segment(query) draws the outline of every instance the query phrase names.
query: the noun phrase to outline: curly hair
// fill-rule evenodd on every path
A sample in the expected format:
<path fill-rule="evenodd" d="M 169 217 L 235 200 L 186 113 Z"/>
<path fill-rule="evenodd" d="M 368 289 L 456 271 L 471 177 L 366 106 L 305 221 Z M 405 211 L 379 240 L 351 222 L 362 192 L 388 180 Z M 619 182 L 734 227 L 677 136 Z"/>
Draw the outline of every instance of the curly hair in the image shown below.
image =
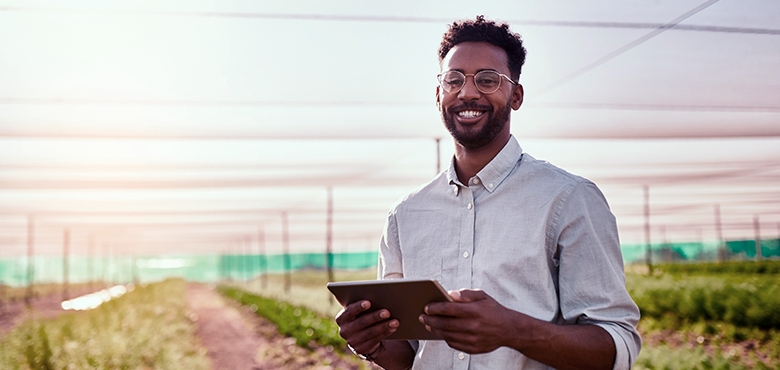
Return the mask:
<path fill-rule="evenodd" d="M 463 42 L 486 42 L 501 48 L 506 51 L 508 58 L 508 66 L 512 79 L 518 81 L 525 59 L 526 51 L 522 44 L 521 35 L 511 32 L 508 25 L 504 23 L 499 25 L 492 21 L 485 20 L 483 15 L 478 15 L 474 21 L 453 22 L 444 36 L 438 51 L 440 64 L 451 49 L 456 45 Z"/>

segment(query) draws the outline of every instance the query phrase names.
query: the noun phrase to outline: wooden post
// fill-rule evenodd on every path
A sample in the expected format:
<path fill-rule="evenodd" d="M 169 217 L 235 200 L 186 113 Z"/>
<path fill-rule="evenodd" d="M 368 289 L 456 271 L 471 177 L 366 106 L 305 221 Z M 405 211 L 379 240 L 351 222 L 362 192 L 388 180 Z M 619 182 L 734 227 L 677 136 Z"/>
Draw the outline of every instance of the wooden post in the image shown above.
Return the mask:
<path fill-rule="evenodd" d="M 289 293 L 291 286 L 291 258 L 289 250 L 288 220 L 287 212 L 282 212 L 282 230 L 283 246 L 284 270 L 284 289 L 286 293 Z"/>
<path fill-rule="evenodd" d="M 25 304 L 30 307 L 33 294 L 34 270 L 34 217 L 31 213 L 28 217 L 28 236 L 27 240 L 28 252 L 28 258 L 27 277 L 28 283 L 27 290 L 25 296 Z"/>
<path fill-rule="evenodd" d="M 441 162 L 440 143 L 440 138 L 435 138 L 436 142 L 437 158 L 436 164 L 437 162 L 436 169 L 436 175 L 441 172 Z"/>
<path fill-rule="evenodd" d="M 70 234 L 69 230 L 65 228 L 63 238 L 64 236 L 63 243 L 63 295 L 62 300 L 67 302 L 68 298 L 69 278 L 69 254 Z"/>
<path fill-rule="evenodd" d="M 648 266 L 648 270 L 649 274 L 652 274 L 651 244 L 650 225 L 650 219 L 649 196 L 649 187 L 646 185 L 643 186 L 644 198 L 644 208 L 645 228 L 646 250 L 646 263 Z"/>
<path fill-rule="evenodd" d="M 265 250 L 265 242 L 264 225 L 260 224 L 258 227 L 258 249 L 260 261 L 261 269 L 261 286 L 263 290 L 267 288 L 268 269 L 267 262 L 267 258 Z"/>
<path fill-rule="evenodd" d="M 94 270 L 95 250 L 94 235 L 90 233 L 88 242 L 87 265 L 87 281 L 91 289 L 93 289 L 94 275 Z"/>
<path fill-rule="evenodd" d="M 727 251 L 726 246 L 723 239 L 722 230 L 721 217 L 720 208 L 719 204 L 715 204 L 714 208 L 715 216 L 715 225 L 716 233 L 718 244 L 718 262 L 723 263 L 727 258 Z"/>
<path fill-rule="evenodd" d="M 332 231 L 333 225 L 333 190 L 331 186 L 328 186 L 327 191 L 328 199 L 327 197 L 326 236 L 326 254 L 327 274 L 328 282 L 334 282 L 332 267 L 332 241 L 333 235 Z"/>
<path fill-rule="evenodd" d="M 755 242 L 756 254 L 756 261 L 758 262 L 762 261 L 761 239 L 760 234 L 760 229 L 759 216 L 755 214 L 754 219 Z"/>

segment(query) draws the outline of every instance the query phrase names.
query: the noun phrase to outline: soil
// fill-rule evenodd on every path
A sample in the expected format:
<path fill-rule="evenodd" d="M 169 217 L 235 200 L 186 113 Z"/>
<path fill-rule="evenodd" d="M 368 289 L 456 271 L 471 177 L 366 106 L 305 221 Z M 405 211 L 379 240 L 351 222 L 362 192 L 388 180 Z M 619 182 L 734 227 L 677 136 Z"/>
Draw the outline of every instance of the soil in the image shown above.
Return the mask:
<path fill-rule="evenodd" d="M 206 348 L 214 370 L 250 370 L 293 369 L 361 369 L 361 361 L 355 357 L 341 355 L 329 347 L 316 347 L 311 351 L 297 346 L 294 339 L 279 334 L 272 323 L 259 317 L 246 308 L 225 299 L 209 287 L 193 283 L 189 283 L 187 289 L 189 308 L 194 316 L 190 315 L 197 328 L 196 333 Z"/>
<path fill-rule="evenodd" d="M 29 309 L 23 300 L 19 300 L 11 302 L 3 302 L 0 305 L 0 337 L 4 336 L 9 330 L 32 316 L 41 317 L 50 319 L 54 318 L 61 313 L 66 312 L 61 306 L 63 297 L 62 293 L 56 293 L 45 296 L 33 297 Z M 73 298 L 93 292 L 87 288 L 81 288 L 79 289 L 71 289 L 67 297 Z"/>
<path fill-rule="evenodd" d="M 372 364 L 365 363 L 353 356 L 340 354 L 332 348 L 313 345 L 312 351 L 297 346 L 294 339 L 283 336 L 277 332 L 275 325 L 251 312 L 248 308 L 226 299 L 214 291 L 212 287 L 190 282 L 187 286 L 188 315 L 196 328 L 196 333 L 204 347 L 214 370 L 243 370 L 342 369 L 347 370 L 370 369 L 382 369 Z M 61 308 L 62 294 L 52 294 L 47 296 L 33 298 L 31 307 L 27 308 L 24 301 L 4 302 L 0 308 L 0 338 L 15 326 L 32 317 L 54 318 L 65 311 Z M 70 296 L 74 297 L 90 293 L 92 291 L 74 291 Z"/>

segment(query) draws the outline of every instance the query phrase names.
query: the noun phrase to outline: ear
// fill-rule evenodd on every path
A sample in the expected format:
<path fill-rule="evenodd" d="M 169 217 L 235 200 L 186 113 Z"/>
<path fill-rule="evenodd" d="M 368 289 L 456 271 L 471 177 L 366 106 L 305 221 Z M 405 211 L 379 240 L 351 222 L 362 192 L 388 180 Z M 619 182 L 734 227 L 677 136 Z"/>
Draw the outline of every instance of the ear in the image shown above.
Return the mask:
<path fill-rule="evenodd" d="M 441 101 L 440 90 L 440 86 L 437 86 L 436 89 L 436 105 L 439 110 L 441 110 Z"/>
<path fill-rule="evenodd" d="M 524 93 L 523 85 L 519 84 L 513 87 L 512 96 L 511 106 L 513 110 L 518 110 L 522 104 L 523 103 Z"/>

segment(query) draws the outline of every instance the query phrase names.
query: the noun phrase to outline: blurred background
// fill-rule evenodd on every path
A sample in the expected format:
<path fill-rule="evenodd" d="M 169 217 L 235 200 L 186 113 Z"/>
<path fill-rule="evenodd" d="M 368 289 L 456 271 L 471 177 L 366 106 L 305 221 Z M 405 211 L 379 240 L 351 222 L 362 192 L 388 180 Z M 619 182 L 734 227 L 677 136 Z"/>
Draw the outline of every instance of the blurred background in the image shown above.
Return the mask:
<path fill-rule="evenodd" d="M 438 45 L 450 22 L 479 15 L 509 23 L 523 38 L 529 55 L 520 80 L 526 91 L 524 106 L 512 116 L 512 131 L 526 152 L 598 183 L 617 218 L 625 263 L 777 259 L 780 254 L 780 1 L 560 1 L 528 2 L 398 1 L 386 3 L 301 1 L 294 2 L 246 1 L 198 2 L 0 1 L 0 283 L 13 286 L 60 281 L 152 281 L 175 275 L 202 282 L 310 267 L 361 268 L 374 266 L 382 227 L 392 203 L 448 166 L 454 148 L 434 105 Z"/>

